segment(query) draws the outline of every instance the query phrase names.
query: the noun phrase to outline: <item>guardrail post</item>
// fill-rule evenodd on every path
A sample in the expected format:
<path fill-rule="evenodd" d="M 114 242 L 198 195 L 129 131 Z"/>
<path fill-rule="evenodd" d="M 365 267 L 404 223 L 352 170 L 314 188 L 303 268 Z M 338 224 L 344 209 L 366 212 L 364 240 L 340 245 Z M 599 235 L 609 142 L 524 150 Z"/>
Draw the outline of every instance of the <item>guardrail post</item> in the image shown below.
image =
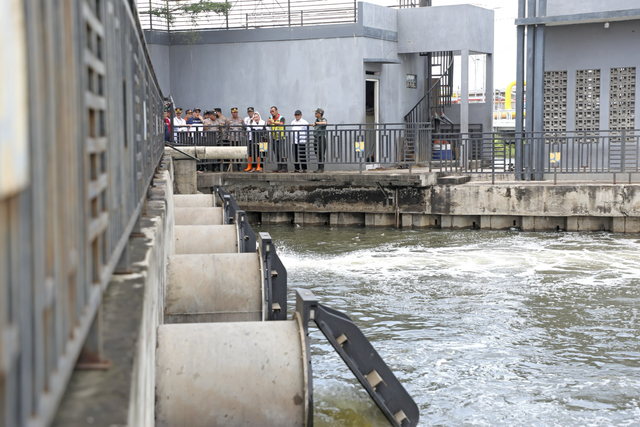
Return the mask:
<path fill-rule="evenodd" d="M 287 320 L 287 272 L 276 253 L 271 237 L 268 232 L 260 232 L 258 236 L 258 245 L 262 264 L 264 297 L 266 305 L 268 320 Z"/>
<path fill-rule="evenodd" d="M 229 224 L 230 222 L 233 218 L 230 217 L 230 199 L 231 199 L 230 195 L 226 194 L 224 194 L 222 198 L 223 202 L 223 224 Z"/>

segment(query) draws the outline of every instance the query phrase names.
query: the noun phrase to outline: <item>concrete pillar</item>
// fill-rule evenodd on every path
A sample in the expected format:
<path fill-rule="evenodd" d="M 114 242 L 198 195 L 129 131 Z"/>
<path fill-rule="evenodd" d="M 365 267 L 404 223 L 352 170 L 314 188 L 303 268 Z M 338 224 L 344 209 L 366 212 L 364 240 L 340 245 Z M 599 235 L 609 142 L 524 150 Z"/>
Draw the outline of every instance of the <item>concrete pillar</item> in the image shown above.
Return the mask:
<path fill-rule="evenodd" d="M 623 219 L 625 219 L 625 225 L 624 232 L 627 233 L 640 233 L 640 218 L 634 218 L 628 217 Z"/>
<path fill-rule="evenodd" d="M 175 189 L 177 194 L 193 194 L 197 193 L 197 185 L 196 160 L 174 160 L 175 180 Z"/>
<path fill-rule="evenodd" d="M 360 226 L 365 225 L 365 213 L 331 213 L 329 219 L 329 224 L 332 226 Z"/>
<path fill-rule="evenodd" d="M 413 216 L 412 214 L 408 214 L 404 213 L 406 214 L 401 214 L 401 227 L 404 228 L 412 228 L 413 224 Z"/>
<path fill-rule="evenodd" d="M 468 133 L 469 129 L 469 50 L 461 50 L 461 76 L 460 121 L 460 131 L 464 134 Z"/>
<path fill-rule="evenodd" d="M 365 227 L 393 227 L 396 223 L 395 218 L 395 214 L 376 214 L 367 213 L 365 216 Z"/>
<path fill-rule="evenodd" d="M 613 222 L 612 218 L 608 217 L 567 217 L 566 226 L 566 231 L 611 231 L 613 228 Z"/>
<path fill-rule="evenodd" d="M 295 212 L 294 214 L 294 218 L 293 223 L 297 225 L 303 225 L 304 223 L 304 212 Z"/>
<path fill-rule="evenodd" d="M 292 224 L 294 221 L 294 213 L 288 212 L 262 212 L 262 224 L 270 225 L 285 224 Z"/>
<path fill-rule="evenodd" d="M 411 228 L 441 228 L 441 220 L 440 215 L 424 214 L 411 214 Z M 404 227 L 404 216 L 408 214 L 403 214 L 403 229 Z"/>
<path fill-rule="evenodd" d="M 305 212 L 304 215 L 304 225 L 328 225 L 330 221 L 330 215 L 327 213 Z"/>
<path fill-rule="evenodd" d="M 625 233 L 625 217 L 616 217 L 612 219 L 612 231 L 616 233 Z"/>
<path fill-rule="evenodd" d="M 553 217 L 542 216 L 538 217 L 522 217 L 522 231 L 563 231 L 567 229 L 567 217 Z"/>
<path fill-rule="evenodd" d="M 487 132 L 492 131 L 492 127 L 493 107 L 494 87 L 493 80 L 493 54 L 486 54 L 485 73 L 486 78 L 485 85 L 485 91 L 486 95 L 485 104 L 485 114 L 489 119 L 487 125 L 483 128 L 483 132 Z"/>
<path fill-rule="evenodd" d="M 480 222 L 480 228 L 490 230 L 507 230 L 513 227 L 520 228 L 522 222 L 521 217 L 502 215 L 482 215 Z"/>
<path fill-rule="evenodd" d="M 442 215 L 442 228 L 457 229 L 469 229 L 480 228 L 481 222 L 481 217 L 474 215 Z"/>

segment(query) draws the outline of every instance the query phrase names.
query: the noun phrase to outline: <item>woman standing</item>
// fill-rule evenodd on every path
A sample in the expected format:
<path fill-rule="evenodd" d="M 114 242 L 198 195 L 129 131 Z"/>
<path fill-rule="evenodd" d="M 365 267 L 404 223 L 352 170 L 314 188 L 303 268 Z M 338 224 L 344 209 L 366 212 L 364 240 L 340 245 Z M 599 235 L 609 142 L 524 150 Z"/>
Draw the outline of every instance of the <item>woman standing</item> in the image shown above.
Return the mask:
<path fill-rule="evenodd" d="M 260 143 L 265 140 L 265 121 L 261 119 L 259 112 L 255 111 L 253 117 L 248 128 L 250 130 L 249 135 L 249 146 L 251 147 L 250 158 L 255 158 L 257 162 L 257 170 L 255 163 L 250 163 L 251 169 L 248 168 L 244 170 L 249 172 L 262 171 L 262 165 L 260 161 Z"/>

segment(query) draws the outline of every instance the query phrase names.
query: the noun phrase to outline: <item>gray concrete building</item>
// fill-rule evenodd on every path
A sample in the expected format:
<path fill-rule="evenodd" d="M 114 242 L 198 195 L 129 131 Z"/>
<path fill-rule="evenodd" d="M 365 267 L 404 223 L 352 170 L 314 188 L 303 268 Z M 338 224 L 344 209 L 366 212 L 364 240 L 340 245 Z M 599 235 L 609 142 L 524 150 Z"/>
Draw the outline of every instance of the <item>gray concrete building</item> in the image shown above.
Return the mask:
<path fill-rule="evenodd" d="M 462 103 L 447 108 L 447 113 L 464 132 L 472 124 L 486 131 L 491 131 L 491 103 L 468 104 L 469 54 L 479 53 L 487 55 L 487 93 L 492 93 L 493 11 L 469 5 L 395 9 L 359 2 L 355 22 L 331 25 L 297 26 L 198 31 L 196 38 L 186 33 L 169 33 L 165 31 L 145 31 L 153 64 L 163 92 L 170 95 L 183 108 L 206 108 L 221 107 L 225 115 L 235 105 L 243 113 L 249 105 L 255 107 L 265 118 L 272 104 L 278 106 L 280 112 L 290 122 L 296 109 L 302 110 L 306 120 L 313 120 L 313 108 L 322 107 L 331 124 L 378 123 L 402 123 L 405 117 L 424 96 L 428 87 L 426 80 L 428 73 L 427 52 L 450 51 L 462 57 Z"/>
<path fill-rule="evenodd" d="M 526 80 L 526 120 L 517 120 L 517 131 L 550 132 L 590 131 L 613 149 L 615 140 L 606 139 L 604 132 L 636 129 L 640 117 L 634 106 L 637 96 L 636 75 L 640 62 L 640 0 L 595 1 L 597 0 L 520 0 L 518 24 L 517 116 L 522 118 L 525 107 L 524 84 Z M 531 152 L 533 169 L 542 172 L 545 160 L 544 145 L 540 144 Z M 603 153 L 609 162 L 614 155 L 608 147 Z M 614 166 L 624 170 L 623 162 L 618 159 L 617 164 L 610 163 L 609 170 Z M 527 160 L 525 152 L 524 165 L 520 162 L 519 169 L 526 168 Z M 628 145 L 622 149 L 623 155 L 629 156 Z M 637 139 L 633 142 L 637 151 Z"/>

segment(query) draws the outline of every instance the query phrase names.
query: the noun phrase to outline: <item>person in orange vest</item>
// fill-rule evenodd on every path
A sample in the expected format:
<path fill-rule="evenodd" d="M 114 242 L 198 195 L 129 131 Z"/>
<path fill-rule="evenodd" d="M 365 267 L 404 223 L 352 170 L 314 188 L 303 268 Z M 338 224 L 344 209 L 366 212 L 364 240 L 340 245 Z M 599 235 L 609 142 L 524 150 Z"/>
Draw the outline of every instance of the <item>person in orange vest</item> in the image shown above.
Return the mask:
<path fill-rule="evenodd" d="M 271 115 L 267 121 L 267 125 L 271 127 L 272 132 L 271 135 L 271 139 L 273 143 L 277 161 L 277 170 L 274 172 L 283 173 L 288 172 L 287 163 L 287 158 L 286 153 L 282 152 L 286 149 L 284 142 L 284 132 L 285 118 L 279 114 L 276 106 L 272 106 L 270 110 Z"/>

